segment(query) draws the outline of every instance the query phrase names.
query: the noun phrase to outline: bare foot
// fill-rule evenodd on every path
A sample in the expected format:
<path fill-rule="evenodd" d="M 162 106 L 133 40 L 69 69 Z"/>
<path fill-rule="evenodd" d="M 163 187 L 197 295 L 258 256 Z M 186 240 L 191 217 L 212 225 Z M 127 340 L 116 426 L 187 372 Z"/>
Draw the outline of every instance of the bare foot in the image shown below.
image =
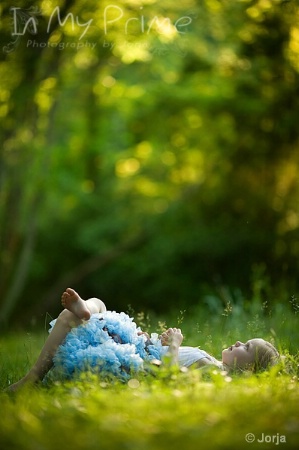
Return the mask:
<path fill-rule="evenodd" d="M 15 392 L 26 386 L 35 384 L 39 381 L 41 381 L 38 378 L 32 375 L 28 374 L 28 375 L 24 377 L 17 382 L 13 384 L 12 384 L 5 389 L 5 392 Z"/>
<path fill-rule="evenodd" d="M 61 300 L 62 306 L 75 314 L 79 319 L 83 319 L 87 320 L 89 319 L 91 315 L 89 310 L 86 305 L 84 300 L 81 298 L 77 292 L 70 288 L 68 288 L 62 295 Z"/>

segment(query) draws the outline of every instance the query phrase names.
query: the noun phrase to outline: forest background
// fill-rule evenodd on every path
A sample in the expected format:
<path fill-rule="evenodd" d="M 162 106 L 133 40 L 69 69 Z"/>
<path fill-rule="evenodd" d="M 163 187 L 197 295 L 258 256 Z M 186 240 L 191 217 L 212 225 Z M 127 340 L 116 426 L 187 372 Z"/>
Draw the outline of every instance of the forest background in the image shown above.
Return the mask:
<path fill-rule="evenodd" d="M 73 0 L 13 1 L 2 0 L 1 5 L 0 100 L 1 134 L 0 165 L 0 327 L 37 320 L 47 311 L 54 315 L 58 312 L 61 292 L 69 285 L 80 291 L 83 297 L 100 296 L 111 309 L 126 310 L 130 304 L 136 310 L 161 312 L 203 305 L 211 310 L 231 302 L 246 304 L 257 291 L 262 301 L 275 303 L 279 299 L 288 309 L 298 293 L 299 217 L 298 123 L 299 117 L 299 8 L 296 0 L 185 0 L 180 2 L 148 0 L 83 1 Z"/>

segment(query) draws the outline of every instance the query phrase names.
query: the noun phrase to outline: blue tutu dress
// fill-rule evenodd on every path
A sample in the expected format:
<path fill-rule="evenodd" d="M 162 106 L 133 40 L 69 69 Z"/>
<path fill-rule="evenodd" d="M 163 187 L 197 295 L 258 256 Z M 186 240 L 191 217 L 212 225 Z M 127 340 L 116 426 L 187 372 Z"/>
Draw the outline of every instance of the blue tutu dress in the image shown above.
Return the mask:
<path fill-rule="evenodd" d="M 150 337 L 150 341 L 145 335 L 137 335 L 141 330 L 132 319 L 125 313 L 119 313 L 112 311 L 101 313 L 93 314 L 88 321 L 73 329 L 68 333 L 64 341 L 58 348 L 53 360 L 55 375 L 59 374 L 59 378 L 71 378 L 74 374 L 86 371 L 116 376 L 120 378 L 128 379 L 132 374 L 144 369 L 144 363 L 153 359 L 161 360 L 163 348 L 157 334 L 153 333 Z M 50 323 L 51 326 L 50 333 L 56 321 L 56 319 Z"/>

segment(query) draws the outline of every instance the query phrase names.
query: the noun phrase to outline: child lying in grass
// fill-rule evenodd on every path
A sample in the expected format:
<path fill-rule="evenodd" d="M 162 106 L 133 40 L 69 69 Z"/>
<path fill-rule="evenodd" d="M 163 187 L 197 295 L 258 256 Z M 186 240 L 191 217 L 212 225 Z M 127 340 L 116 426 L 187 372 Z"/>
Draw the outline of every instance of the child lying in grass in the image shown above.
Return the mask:
<path fill-rule="evenodd" d="M 107 372 L 120 377 L 128 377 L 130 372 L 143 369 L 145 360 L 159 365 L 165 354 L 169 354 L 173 364 L 177 364 L 181 367 L 202 367 L 211 364 L 226 370 L 241 369 L 264 369 L 278 361 L 279 354 L 272 344 L 259 338 L 250 340 L 245 343 L 239 341 L 222 352 L 222 361 L 217 360 L 206 352 L 195 347 L 181 346 L 183 336 L 180 329 L 170 328 L 159 336 L 155 334 L 149 335 L 141 331 L 127 314 L 107 311 L 105 305 L 100 299 L 92 298 L 85 301 L 72 289 L 68 288 L 63 294 L 61 301 L 64 309 L 53 323 L 53 327 L 46 341 L 36 362 L 27 374 L 18 382 L 10 386 L 9 390 L 14 391 L 29 383 L 35 383 L 44 379 L 52 367 L 63 377 L 71 377 L 74 373 L 88 368 L 98 372 Z"/>

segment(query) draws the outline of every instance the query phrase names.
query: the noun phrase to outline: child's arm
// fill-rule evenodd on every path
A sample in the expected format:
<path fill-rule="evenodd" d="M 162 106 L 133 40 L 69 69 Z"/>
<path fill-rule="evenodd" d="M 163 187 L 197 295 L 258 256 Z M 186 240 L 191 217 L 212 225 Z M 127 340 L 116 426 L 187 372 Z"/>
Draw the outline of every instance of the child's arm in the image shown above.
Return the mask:
<path fill-rule="evenodd" d="M 192 364 L 189 368 L 193 368 L 198 369 L 208 366 L 214 366 L 218 368 L 223 369 L 223 364 L 219 361 L 213 359 L 213 360 L 207 358 L 203 358 L 198 361 Z"/>

